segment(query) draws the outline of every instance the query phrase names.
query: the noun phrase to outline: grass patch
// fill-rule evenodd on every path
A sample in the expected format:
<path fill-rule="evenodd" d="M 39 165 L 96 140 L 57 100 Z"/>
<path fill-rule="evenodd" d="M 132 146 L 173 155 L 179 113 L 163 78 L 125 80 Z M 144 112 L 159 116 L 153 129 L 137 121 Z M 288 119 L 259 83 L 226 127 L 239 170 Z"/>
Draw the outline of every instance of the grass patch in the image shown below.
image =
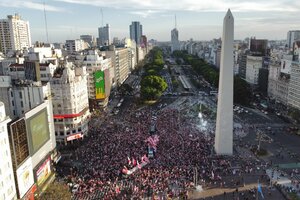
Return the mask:
<path fill-rule="evenodd" d="M 292 193 L 288 193 L 288 196 L 290 200 L 300 200 L 300 196 L 299 198 L 295 192 L 290 192 Z"/>

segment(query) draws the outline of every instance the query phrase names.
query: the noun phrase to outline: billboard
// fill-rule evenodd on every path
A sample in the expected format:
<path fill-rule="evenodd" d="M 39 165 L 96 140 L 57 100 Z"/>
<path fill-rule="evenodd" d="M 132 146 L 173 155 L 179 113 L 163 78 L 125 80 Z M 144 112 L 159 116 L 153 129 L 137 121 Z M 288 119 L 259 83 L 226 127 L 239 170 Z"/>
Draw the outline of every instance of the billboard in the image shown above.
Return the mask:
<path fill-rule="evenodd" d="M 30 151 L 31 149 L 31 154 L 33 154 L 37 152 L 50 138 L 50 136 L 48 120 L 47 108 L 45 108 L 43 109 L 32 116 L 26 119 L 26 126 L 28 131 L 31 144 L 30 147 L 31 145 Z"/>
<path fill-rule="evenodd" d="M 45 182 L 51 173 L 51 161 L 50 157 L 48 157 L 39 168 L 36 173 L 37 181 L 38 186 L 39 186 Z"/>
<path fill-rule="evenodd" d="M 19 192 L 20 199 L 21 198 L 24 196 L 34 183 L 33 169 L 32 166 L 31 158 L 28 158 L 17 170 L 16 172 L 17 176 L 17 180 Z"/>
<path fill-rule="evenodd" d="M 105 85 L 104 72 L 100 70 L 94 73 L 95 90 L 96 99 L 104 99 L 106 97 L 105 92 Z"/>

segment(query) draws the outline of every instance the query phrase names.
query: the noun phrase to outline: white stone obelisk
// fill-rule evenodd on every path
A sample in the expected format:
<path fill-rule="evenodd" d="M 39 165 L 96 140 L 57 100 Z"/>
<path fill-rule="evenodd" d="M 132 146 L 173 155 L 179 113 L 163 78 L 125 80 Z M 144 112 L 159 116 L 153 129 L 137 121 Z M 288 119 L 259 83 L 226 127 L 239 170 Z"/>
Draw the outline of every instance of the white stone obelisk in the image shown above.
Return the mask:
<path fill-rule="evenodd" d="M 234 19 L 230 10 L 229 9 L 224 19 L 223 24 L 222 48 L 221 51 L 220 72 L 219 79 L 218 100 L 216 130 L 215 139 L 215 150 L 218 155 L 232 155 L 233 151 L 233 59 L 233 49 L 234 27 Z"/>

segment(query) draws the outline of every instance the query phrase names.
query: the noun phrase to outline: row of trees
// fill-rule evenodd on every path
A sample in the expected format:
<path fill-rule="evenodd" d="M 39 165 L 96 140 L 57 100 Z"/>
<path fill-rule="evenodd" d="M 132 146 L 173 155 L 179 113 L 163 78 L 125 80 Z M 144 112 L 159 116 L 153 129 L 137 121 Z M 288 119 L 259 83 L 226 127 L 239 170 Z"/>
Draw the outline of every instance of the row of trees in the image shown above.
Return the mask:
<path fill-rule="evenodd" d="M 145 72 L 142 78 L 141 85 L 141 95 L 142 99 L 147 100 L 155 100 L 159 98 L 165 90 L 167 88 L 167 84 L 163 78 L 161 77 L 160 73 L 163 68 L 164 65 L 163 54 L 162 50 L 157 47 L 154 47 L 149 53 L 149 63 L 145 64 L 144 67 Z"/>
<path fill-rule="evenodd" d="M 198 74 L 204 77 L 205 80 L 215 87 L 218 88 L 219 80 L 219 70 L 215 68 L 216 67 L 212 65 L 197 56 L 188 54 L 187 51 L 174 51 L 173 54 L 174 57 L 183 59 L 185 63 L 191 65 L 194 71 Z M 234 79 L 234 103 L 239 104 L 245 105 L 249 105 L 251 97 L 251 89 L 248 83 L 244 80 L 237 76 L 235 76 Z"/>

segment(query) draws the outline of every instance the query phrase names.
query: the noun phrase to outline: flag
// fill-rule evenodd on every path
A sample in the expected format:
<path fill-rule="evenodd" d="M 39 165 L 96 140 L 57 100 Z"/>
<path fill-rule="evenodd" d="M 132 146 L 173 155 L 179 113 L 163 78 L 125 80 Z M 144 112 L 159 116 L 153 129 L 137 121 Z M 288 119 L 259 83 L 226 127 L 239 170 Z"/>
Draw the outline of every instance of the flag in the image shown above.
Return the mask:
<path fill-rule="evenodd" d="M 144 162 L 148 163 L 149 161 L 148 156 L 147 158 L 146 153 L 143 157 L 142 155 L 141 161 Z"/>
<path fill-rule="evenodd" d="M 137 162 L 137 166 L 140 170 L 142 168 L 138 161 Z"/>
<path fill-rule="evenodd" d="M 122 173 L 127 174 L 128 172 L 128 170 L 125 165 L 123 169 L 122 168 Z"/>
<path fill-rule="evenodd" d="M 115 189 L 116 194 L 119 194 L 120 193 L 120 189 L 117 185 Z"/>
<path fill-rule="evenodd" d="M 258 183 L 258 188 L 257 189 L 259 193 L 260 193 L 262 198 L 264 199 L 264 194 L 263 196 L 262 188 L 260 183 Z"/>
<path fill-rule="evenodd" d="M 131 161 L 129 157 L 127 157 L 128 163 L 129 166 L 131 163 Z"/>
<path fill-rule="evenodd" d="M 132 161 L 132 165 L 135 166 L 136 166 L 136 161 L 133 157 Z"/>

